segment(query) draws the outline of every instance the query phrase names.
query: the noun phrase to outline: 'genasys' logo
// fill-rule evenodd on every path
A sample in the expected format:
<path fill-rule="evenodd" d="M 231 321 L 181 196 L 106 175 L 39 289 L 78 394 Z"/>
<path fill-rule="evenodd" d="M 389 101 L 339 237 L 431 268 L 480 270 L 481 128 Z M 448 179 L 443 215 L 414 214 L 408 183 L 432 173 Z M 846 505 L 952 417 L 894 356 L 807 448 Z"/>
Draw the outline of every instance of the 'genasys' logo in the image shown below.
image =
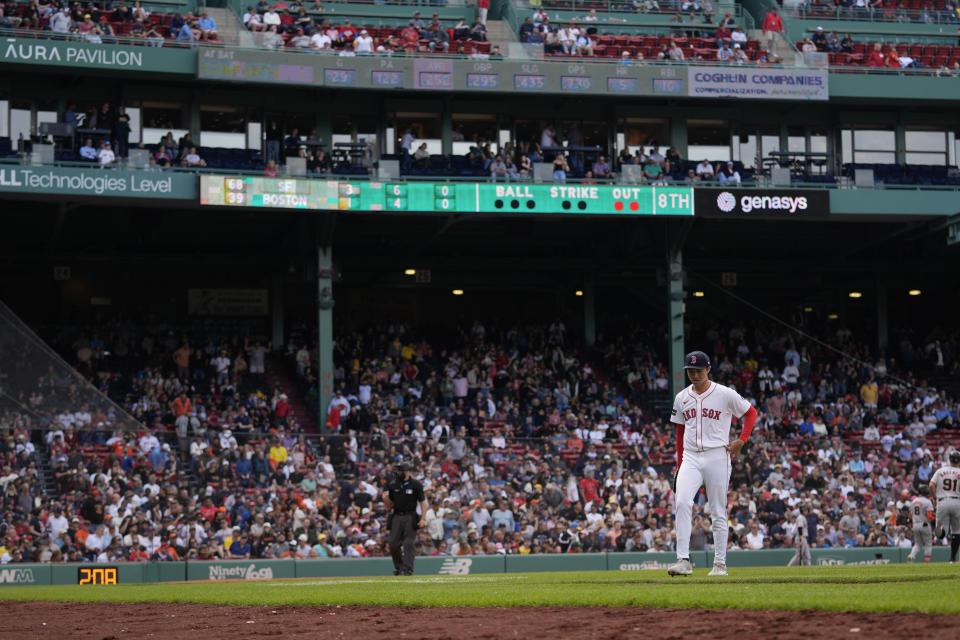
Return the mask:
<path fill-rule="evenodd" d="M 744 195 L 739 198 L 740 210 L 744 213 L 762 213 L 766 212 L 789 213 L 795 213 L 808 210 L 808 198 L 804 196 L 793 197 L 789 196 Z M 723 191 L 717 197 L 717 206 L 719 210 L 725 213 L 735 212 L 738 202 L 735 195 L 727 191 Z"/>
<path fill-rule="evenodd" d="M 736 208 L 737 201 L 735 196 L 731 192 L 723 191 L 717 197 L 717 206 L 722 212 L 728 213 Z"/>

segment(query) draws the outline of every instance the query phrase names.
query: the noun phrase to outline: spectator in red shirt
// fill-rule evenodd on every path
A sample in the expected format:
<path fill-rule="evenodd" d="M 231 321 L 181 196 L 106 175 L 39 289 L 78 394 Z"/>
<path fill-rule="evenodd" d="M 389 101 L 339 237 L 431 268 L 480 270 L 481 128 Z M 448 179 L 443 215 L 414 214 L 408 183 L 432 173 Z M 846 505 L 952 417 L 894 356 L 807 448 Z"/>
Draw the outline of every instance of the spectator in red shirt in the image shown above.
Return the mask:
<path fill-rule="evenodd" d="M 717 28 L 715 32 L 715 36 L 717 47 L 720 48 L 725 43 L 729 45 L 731 43 L 732 33 L 731 29 L 724 25 Z"/>
<path fill-rule="evenodd" d="M 200 510 L 202 518 L 212 523 L 219 509 L 213 505 L 212 499 L 206 498 L 204 503 Z"/>
<path fill-rule="evenodd" d="M 267 161 L 266 166 L 264 170 L 264 177 L 278 177 L 278 172 L 276 162 L 272 158 Z"/>
<path fill-rule="evenodd" d="M 593 470 L 588 470 L 580 483 L 581 495 L 585 503 L 586 502 L 600 502 L 600 497 L 598 493 L 598 483 L 594 476 Z"/>
<path fill-rule="evenodd" d="M 881 43 L 875 43 L 872 50 L 868 56 L 866 62 L 866 66 L 877 67 L 883 67 L 885 63 L 885 57 L 881 50 Z"/>
<path fill-rule="evenodd" d="M 765 16 L 762 26 L 762 30 L 764 31 L 783 32 L 783 24 L 782 19 L 778 11 L 777 7 L 773 7 Z"/>
<path fill-rule="evenodd" d="M 892 47 L 888 53 L 886 59 L 886 67 L 891 68 L 895 68 L 899 69 L 901 67 L 900 62 L 899 56 L 895 48 Z"/>
<path fill-rule="evenodd" d="M 327 428 L 334 431 L 339 430 L 341 419 L 341 413 L 339 405 L 333 405 L 328 414 L 326 425 Z"/>
<path fill-rule="evenodd" d="M 410 44 L 415 45 L 419 42 L 419 33 L 415 27 L 411 25 L 409 25 L 400 31 L 400 36 L 401 40 L 404 45 Z"/>
<path fill-rule="evenodd" d="M 441 465 L 441 472 L 452 480 L 460 476 L 460 471 L 456 463 L 452 458 L 448 456 Z"/>
<path fill-rule="evenodd" d="M 477 14 L 478 12 L 477 21 L 482 25 L 486 26 L 487 16 L 489 8 L 489 0 L 477 0 Z"/>
<path fill-rule="evenodd" d="M 278 398 L 274 408 L 274 416 L 278 422 L 285 424 L 287 419 L 290 414 L 291 410 L 286 394 L 281 393 Z"/>
<path fill-rule="evenodd" d="M 774 43 L 778 33 L 783 32 L 784 28 L 781 16 L 778 11 L 777 7 L 773 7 L 765 16 L 762 25 L 762 29 L 767 42 L 767 48 L 770 52 L 774 52 Z"/>
<path fill-rule="evenodd" d="M 150 556 L 146 549 L 143 545 L 139 545 L 130 552 L 129 558 L 129 562 L 146 562 L 150 560 Z"/>
<path fill-rule="evenodd" d="M 405 368 L 404 373 L 404 377 L 408 380 L 414 380 L 418 376 L 419 370 L 417 366 L 413 362 L 409 362 Z"/>

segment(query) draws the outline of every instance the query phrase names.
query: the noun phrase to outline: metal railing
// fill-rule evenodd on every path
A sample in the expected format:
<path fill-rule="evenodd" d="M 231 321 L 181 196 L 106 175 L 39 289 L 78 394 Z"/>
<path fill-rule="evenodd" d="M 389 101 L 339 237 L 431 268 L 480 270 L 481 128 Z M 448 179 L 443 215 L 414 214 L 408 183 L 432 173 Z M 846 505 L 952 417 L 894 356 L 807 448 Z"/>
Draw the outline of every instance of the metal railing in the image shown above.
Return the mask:
<path fill-rule="evenodd" d="M 120 45 L 165 48 L 188 49 L 199 47 L 223 47 L 223 42 L 205 41 L 180 41 L 168 38 L 154 38 L 112 35 L 99 35 L 94 39 L 78 32 L 60 33 L 47 30 L 37 30 L 21 28 L 0 28 L 0 37 L 59 41 L 64 42 L 86 43 L 108 45 Z M 153 25 L 166 31 L 167 25 Z"/>
<path fill-rule="evenodd" d="M 825 21 L 823 20 L 852 21 L 874 23 L 949 25 L 957 26 L 960 21 L 957 14 L 942 10 L 912 10 L 899 7 L 885 7 L 881 9 L 864 9 L 853 7 L 818 6 L 808 7 L 801 6 L 796 8 L 785 9 L 781 12 L 787 17 L 797 19 Z"/>
<path fill-rule="evenodd" d="M 243 170 L 212 167 L 158 167 L 147 170 L 143 166 L 120 161 L 102 169 L 97 163 L 70 161 L 57 161 L 45 163 L 32 162 L 25 158 L 0 158 L 0 168 L 18 166 L 81 168 L 97 171 L 123 170 L 156 173 L 180 173 L 202 175 L 225 175 L 248 176 L 261 174 L 262 170 Z M 473 183 L 554 184 L 553 180 L 535 181 L 532 176 L 524 179 L 516 178 L 507 181 L 503 177 L 496 179 L 482 176 L 438 175 L 427 176 L 411 175 L 403 175 L 389 178 L 390 182 Z M 649 181 L 643 182 L 625 181 L 619 176 L 613 179 L 578 178 L 568 177 L 565 184 L 652 186 L 664 184 L 670 186 L 731 187 L 731 183 L 705 179 L 691 184 L 684 179 L 664 178 L 655 182 Z M 283 166 L 278 166 L 278 177 L 308 180 L 333 180 L 353 182 L 383 181 L 374 171 L 367 174 L 339 174 L 335 172 L 311 173 L 304 175 L 287 173 Z M 865 189 L 855 184 L 842 175 L 832 175 L 836 182 L 810 182 L 796 181 L 791 183 L 790 188 L 821 190 L 828 189 Z M 890 184 L 876 183 L 874 189 L 925 191 L 960 191 L 960 185 L 902 184 Z M 771 186 L 767 177 L 757 174 L 754 179 L 742 181 L 736 188 L 767 188 Z"/>
<path fill-rule="evenodd" d="M 703 13 L 702 2 L 689 2 L 689 6 L 685 9 L 686 0 L 656 0 L 656 6 L 643 0 L 520 0 L 515 2 L 516 6 L 528 9 L 531 13 L 539 9 L 544 9 L 550 11 L 578 11 L 586 14 L 593 10 L 599 15 L 608 14 L 665 14 L 670 15 L 681 11 L 685 13 L 689 11 Z M 730 13 L 735 17 L 739 18 L 744 15 L 742 7 L 736 3 L 727 3 L 711 2 L 713 15 Z"/>
<path fill-rule="evenodd" d="M 521 23 L 525 17 L 531 17 L 539 8 L 550 12 L 552 22 L 575 20 L 586 26 L 615 26 L 619 24 L 628 25 L 644 21 L 644 17 L 657 16 L 672 16 L 678 13 L 686 15 L 693 13 L 701 18 L 707 14 L 700 9 L 681 9 L 683 3 L 670 0 L 659 2 L 659 8 L 646 9 L 642 0 L 637 0 L 636 4 L 629 0 L 607 0 L 604 4 L 593 0 L 580 1 L 548 0 L 538 3 L 522 0 L 518 2 L 508 2 L 507 4 L 514 7 Z M 735 23 L 747 29 L 755 28 L 755 19 L 738 4 L 720 4 L 714 3 L 711 15 L 716 23 L 722 15 L 729 13 L 735 19 Z M 586 20 L 591 10 L 596 12 L 596 21 Z M 577 16 L 570 16 L 569 13 L 581 13 Z M 559 11 L 561 15 L 559 19 L 554 19 Z"/>

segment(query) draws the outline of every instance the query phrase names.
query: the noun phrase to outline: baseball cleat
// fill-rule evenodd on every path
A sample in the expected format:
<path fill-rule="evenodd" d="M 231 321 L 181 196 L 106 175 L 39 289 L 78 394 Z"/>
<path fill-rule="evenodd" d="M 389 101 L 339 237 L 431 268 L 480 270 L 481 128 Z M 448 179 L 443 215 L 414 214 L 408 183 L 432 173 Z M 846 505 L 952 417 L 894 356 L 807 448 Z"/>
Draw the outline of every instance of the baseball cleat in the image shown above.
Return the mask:
<path fill-rule="evenodd" d="M 683 575 L 691 575 L 692 573 L 693 567 L 689 559 L 679 559 L 676 563 L 668 568 L 668 574 L 672 576 Z"/>
<path fill-rule="evenodd" d="M 712 570 L 708 574 L 708 576 L 728 576 L 727 568 L 725 564 L 715 564 Z"/>

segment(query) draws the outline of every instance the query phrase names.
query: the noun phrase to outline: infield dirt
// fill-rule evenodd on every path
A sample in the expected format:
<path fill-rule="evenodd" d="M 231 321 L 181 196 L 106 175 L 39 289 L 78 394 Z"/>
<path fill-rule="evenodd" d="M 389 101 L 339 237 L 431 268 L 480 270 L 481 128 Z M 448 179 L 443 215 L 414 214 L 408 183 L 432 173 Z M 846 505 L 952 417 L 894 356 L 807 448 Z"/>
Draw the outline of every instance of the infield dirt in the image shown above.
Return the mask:
<path fill-rule="evenodd" d="M 472 638 L 604 638 L 617 639 L 640 637 L 682 640 L 692 637 L 739 640 L 754 637 L 775 639 L 922 638 L 926 640 L 955 639 L 960 625 L 960 616 L 907 613 L 846 613 L 815 611 L 768 611 L 634 608 L 630 607 L 588 608 L 560 607 L 528 608 L 396 608 L 371 606 L 261 607 L 155 603 L 115 604 L 87 603 L 5 602 L 2 637 L 6 639 L 71 638 L 121 639 L 126 638 L 182 638 L 211 640 L 256 637 L 361 639 L 366 638 L 391 638 L 455 639 Z"/>

